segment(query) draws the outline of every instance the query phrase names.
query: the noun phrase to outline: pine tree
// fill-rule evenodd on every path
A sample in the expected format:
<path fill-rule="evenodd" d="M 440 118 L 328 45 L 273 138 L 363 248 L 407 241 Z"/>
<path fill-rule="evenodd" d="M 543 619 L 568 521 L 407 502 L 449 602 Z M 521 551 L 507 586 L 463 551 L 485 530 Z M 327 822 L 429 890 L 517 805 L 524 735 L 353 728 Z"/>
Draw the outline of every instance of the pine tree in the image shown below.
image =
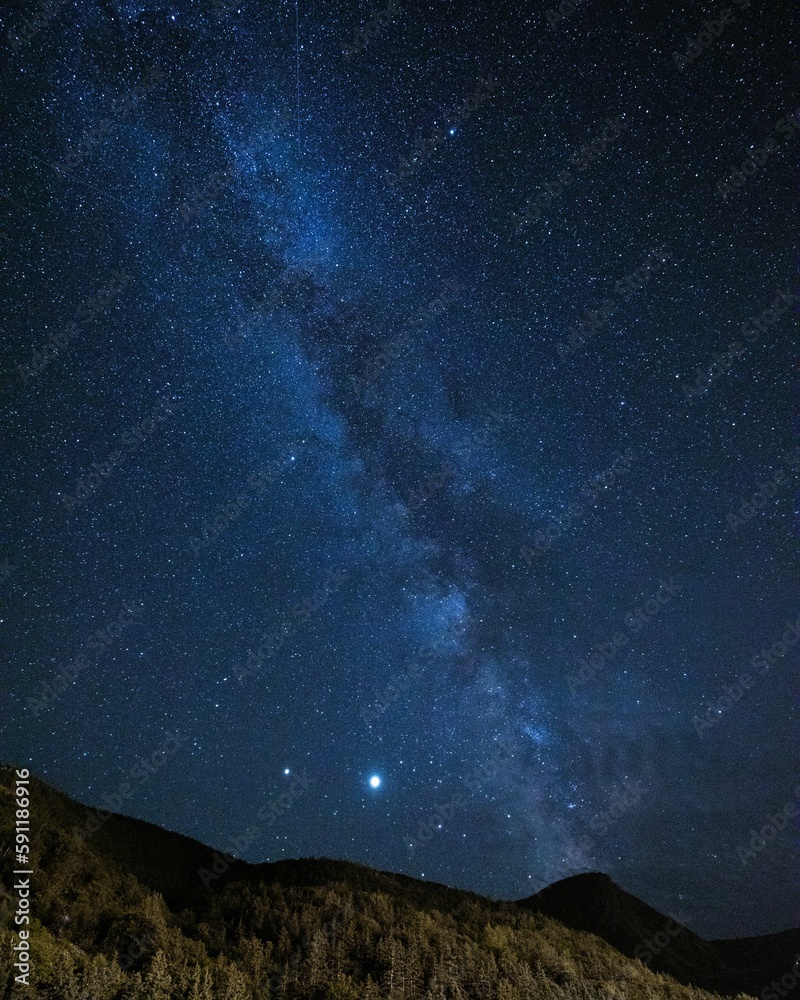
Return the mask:
<path fill-rule="evenodd" d="M 239 962 L 240 967 L 252 984 L 253 992 L 256 997 L 260 996 L 262 988 L 267 983 L 272 943 L 259 941 L 254 935 L 244 939 L 241 946 Z"/>
<path fill-rule="evenodd" d="M 431 977 L 425 995 L 425 1000 L 448 1000 L 445 982 L 441 974 L 437 970 Z"/>
<path fill-rule="evenodd" d="M 169 963 L 163 951 L 158 950 L 153 957 L 150 967 L 142 978 L 143 989 L 141 995 L 142 1000 L 171 1000 L 172 990 L 172 976 L 169 970 Z"/>
<path fill-rule="evenodd" d="M 379 988 L 372 978 L 370 974 L 368 973 L 362 989 L 361 1000 L 381 1000 L 381 996 Z"/>
<path fill-rule="evenodd" d="M 498 1000 L 519 1000 L 519 995 L 512 982 L 505 978 L 501 978 L 498 983 L 496 996 Z"/>
<path fill-rule="evenodd" d="M 225 969 L 220 978 L 221 988 L 216 991 L 216 996 L 221 1000 L 251 1000 L 252 994 L 247 979 L 235 964 L 230 964 Z"/>
<path fill-rule="evenodd" d="M 338 976 L 329 983 L 326 989 L 327 995 L 333 1000 L 360 1000 L 361 994 L 350 976 L 340 972 Z"/>
<path fill-rule="evenodd" d="M 214 1000 L 212 990 L 211 976 L 208 967 L 195 967 L 192 973 L 191 984 L 187 996 L 187 1000 Z"/>
<path fill-rule="evenodd" d="M 315 987 L 327 981 L 329 969 L 328 941 L 322 929 L 317 929 L 312 935 L 305 967 L 311 987 Z"/>

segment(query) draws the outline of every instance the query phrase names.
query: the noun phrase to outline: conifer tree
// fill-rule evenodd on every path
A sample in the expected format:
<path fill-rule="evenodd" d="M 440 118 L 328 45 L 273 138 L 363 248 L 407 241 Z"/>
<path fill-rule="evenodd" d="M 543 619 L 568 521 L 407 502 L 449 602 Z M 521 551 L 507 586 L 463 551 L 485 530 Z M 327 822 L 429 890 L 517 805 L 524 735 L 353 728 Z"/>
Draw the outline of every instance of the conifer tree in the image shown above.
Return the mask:
<path fill-rule="evenodd" d="M 158 950 L 153 957 L 149 968 L 142 978 L 143 989 L 141 995 L 141 1000 L 172 1000 L 172 976 L 169 969 L 169 962 L 163 951 Z"/>

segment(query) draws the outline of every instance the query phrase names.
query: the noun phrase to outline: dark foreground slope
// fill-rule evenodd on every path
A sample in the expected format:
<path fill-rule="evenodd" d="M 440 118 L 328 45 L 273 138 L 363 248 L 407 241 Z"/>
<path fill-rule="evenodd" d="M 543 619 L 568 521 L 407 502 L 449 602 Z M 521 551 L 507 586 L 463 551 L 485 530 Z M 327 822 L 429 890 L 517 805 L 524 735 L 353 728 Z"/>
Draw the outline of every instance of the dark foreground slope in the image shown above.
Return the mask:
<path fill-rule="evenodd" d="M 572 928 L 597 934 L 627 956 L 642 960 L 655 970 L 669 975 L 683 983 L 692 983 L 705 989 L 729 995 L 739 991 L 759 993 L 772 981 L 791 971 L 792 951 L 800 951 L 800 930 L 739 941 L 705 941 L 677 920 L 670 919 L 615 884 L 607 875 L 600 873 L 585 873 L 559 881 L 520 903 L 536 912 L 548 915 Z"/>
<path fill-rule="evenodd" d="M 800 931 L 790 930 L 766 936 L 735 940 L 718 940 L 710 942 L 725 961 L 737 967 L 752 981 L 767 984 L 763 991 L 763 1000 L 800 1000 Z"/>
<path fill-rule="evenodd" d="M 5 892 L 0 903 L 0 1000 L 10 997 L 49 997 L 55 1000 L 266 1000 L 381 1000 L 615 1000 L 624 996 L 636 1000 L 705 1000 L 711 995 L 652 970 L 599 937 L 568 926 L 544 912 L 533 899 L 518 903 L 494 902 L 475 895 L 346 862 L 314 859 L 255 866 L 227 859 L 195 841 L 130 818 L 106 814 L 87 828 L 87 809 L 34 778 L 32 785 L 34 894 L 32 937 L 33 971 L 30 988 L 15 988 L 11 963 L 11 864 L 4 865 Z M 10 842 L 12 771 L 4 766 L 0 770 L 1 831 L 4 845 Z M 587 882 L 584 902 L 590 914 L 605 914 L 609 908 L 595 899 Z M 708 944 L 695 938 L 709 970 L 721 959 Z M 655 911 L 623 893 L 623 903 L 645 908 L 648 928 Z M 729 973 L 730 992 L 741 984 Z M 697 984 L 693 969 L 683 970 Z"/>

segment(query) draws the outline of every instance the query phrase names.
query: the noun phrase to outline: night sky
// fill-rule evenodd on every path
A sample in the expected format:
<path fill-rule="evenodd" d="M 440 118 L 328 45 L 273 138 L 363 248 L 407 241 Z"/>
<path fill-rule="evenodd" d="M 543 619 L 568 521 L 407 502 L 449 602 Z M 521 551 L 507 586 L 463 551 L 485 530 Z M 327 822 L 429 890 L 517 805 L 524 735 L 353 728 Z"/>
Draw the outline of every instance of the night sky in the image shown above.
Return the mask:
<path fill-rule="evenodd" d="M 792 676 L 800 627 L 792 584 L 792 501 L 800 458 L 791 420 L 791 368 L 800 290 L 794 247 L 793 170 L 799 136 L 791 4 L 732 0 L 730 8 L 692 3 L 495 4 L 215 3 L 31 2 L 2 11 L 4 339 L 3 410 L 8 445 L 1 475 L 10 500 L 0 556 L 7 718 L 2 756 L 94 807 L 112 806 L 255 862 L 324 854 L 507 898 L 522 898 L 565 875 L 596 869 L 706 937 L 764 933 L 790 926 L 796 805 Z"/>

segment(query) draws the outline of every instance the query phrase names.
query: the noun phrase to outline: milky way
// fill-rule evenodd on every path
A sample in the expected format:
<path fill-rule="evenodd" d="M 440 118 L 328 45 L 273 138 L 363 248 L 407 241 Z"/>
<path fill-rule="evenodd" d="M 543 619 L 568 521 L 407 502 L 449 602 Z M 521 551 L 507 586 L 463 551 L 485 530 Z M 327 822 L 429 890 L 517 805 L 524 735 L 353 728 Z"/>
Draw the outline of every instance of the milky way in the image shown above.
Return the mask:
<path fill-rule="evenodd" d="M 254 861 L 327 854 L 504 897 L 523 897 L 562 876 L 595 868 L 704 935 L 774 931 L 790 924 L 791 833 L 759 833 L 795 796 L 787 744 L 798 632 L 790 580 L 790 509 L 800 457 L 791 437 L 789 372 L 800 290 L 793 261 L 791 175 L 800 127 L 791 87 L 791 7 L 738 0 L 727 12 L 674 2 L 609 11 L 597 3 L 363 8 L 341 4 L 254 4 L 44 3 L 3 13 L 6 312 L 4 408 L 10 441 L 3 482 L 12 497 L 0 571 L 7 660 L 7 756 L 91 806 L 113 805 L 133 768 L 138 776 L 120 809 Z"/>

